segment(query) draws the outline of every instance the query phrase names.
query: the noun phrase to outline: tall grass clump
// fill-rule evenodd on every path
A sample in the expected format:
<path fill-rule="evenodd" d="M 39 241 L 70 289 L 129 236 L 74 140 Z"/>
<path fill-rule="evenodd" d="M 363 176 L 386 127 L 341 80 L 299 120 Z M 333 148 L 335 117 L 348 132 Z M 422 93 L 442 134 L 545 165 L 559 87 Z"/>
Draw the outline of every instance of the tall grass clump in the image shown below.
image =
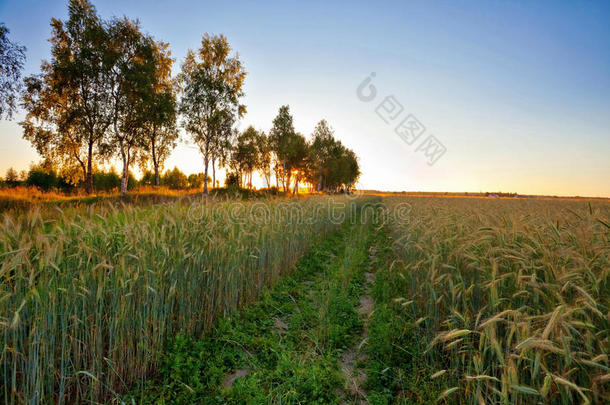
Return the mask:
<path fill-rule="evenodd" d="M 400 272 L 403 293 L 395 298 L 408 314 L 411 324 L 425 340 L 427 360 L 438 370 L 429 377 L 444 380 L 447 386 L 441 397 L 450 402 L 515 404 L 522 403 L 601 403 L 610 401 L 610 209 L 608 202 L 578 202 L 390 197 L 385 199 L 389 208 L 406 202 L 413 206 L 410 214 L 392 224 L 396 255 L 391 271 Z"/>
<path fill-rule="evenodd" d="M 0 228 L 0 330 L 3 340 L 0 362 L 1 401 L 6 404 L 99 402 L 110 400 L 137 381 L 143 381 L 155 368 L 159 353 L 169 336 L 180 333 L 196 336 L 208 330 L 216 318 L 249 301 L 266 285 L 273 284 L 281 273 L 288 270 L 317 237 L 337 226 L 337 216 L 328 214 L 331 207 L 324 198 L 310 198 L 291 203 L 274 200 L 239 203 L 206 201 L 200 204 L 180 202 L 152 206 L 110 205 L 65 209 L 32 210 L 23 214 L 4 215 Z"/>

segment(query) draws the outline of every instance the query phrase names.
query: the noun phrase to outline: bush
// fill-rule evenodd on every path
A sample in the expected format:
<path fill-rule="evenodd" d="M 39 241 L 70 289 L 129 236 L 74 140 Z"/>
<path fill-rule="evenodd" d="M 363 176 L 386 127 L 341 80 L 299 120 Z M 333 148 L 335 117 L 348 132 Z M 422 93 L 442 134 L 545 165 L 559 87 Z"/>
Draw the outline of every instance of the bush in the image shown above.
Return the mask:
<path fill-rule="evenodd" d="M 29 171 L 25 182 L 27 186 L 34 186 L 46 191 L 59 187 L 59 177 L 54 169 L 45 169 L 39 166 L 34 166 Z"/>
<path fill-rule="evenodd" d="M 127 189 L 130 190 L 131 190 L 139 186 L 140 183 L 138 181 L 133 175 L 133 174 L 130 173 L 128 177 L 127 185 Z"/>
<path fill-rule="evenodd" d="M 98 172 L 93 174 L 93 179 L 94 189 L 97 191 L 110 191 L 114 189 L 119 188 L 121 183 L 121 179 L 119 175 L 113 170 L 109 172 Z"/>
<path fill-rule="evenodd" d="M 170 171 L 168 171 L 163 175 L 161 183 L 171 189 L 186 189 L 189 184 L 188 180 L 185 174 L 176 167 Z"/>
<path fill-rule="evenodd" d="M 225 186 L 228 187 L 239 187 L 240 185 L 240 176 L 236 173 L 228 173 L 225 179 Z"/>
<path fill-rule="evenodd" d="M 154 186 L 155 184 L 155 177 L 154 173 L 148 170 L 145 170 L 139 182 L 141 186 Z"/>
<path fill-rule="evenodd" d="M 201 188 L 203 185 L 205 177 L 204 173 L 198 173 L 196 174 L 192 174 L 188 176 L 188 183 L 190 188 Z M 207 180 L 209 184 L 211 180 L 209 176 L 208 176 Z"/>

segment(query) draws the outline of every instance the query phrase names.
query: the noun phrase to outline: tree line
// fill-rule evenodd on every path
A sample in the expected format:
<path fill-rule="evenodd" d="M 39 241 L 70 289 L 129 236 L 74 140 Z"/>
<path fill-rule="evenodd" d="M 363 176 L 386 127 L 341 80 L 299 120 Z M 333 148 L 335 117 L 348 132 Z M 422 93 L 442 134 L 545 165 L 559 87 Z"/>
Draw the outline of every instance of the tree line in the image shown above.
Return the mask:
<path fill-rule="evenodd" d="M 82 183 L 87 193 L 94 192 L 94 171 L 97 163 L 117 159 L 121 162 L 120 189 L 122 195 L 126 195 L 131 171 L 135 164 L 154 173 L 154 185 L 161 185 L 161 172 L 166 160 L 179 141 L 180 126 L 197 147 L 203 158 L 203 177 L 216 186 L 216 169 L 226 169 L 228 183 L 252 188 L 252 174 L 258 171 L 268 187 L 272 187 L 271 176 L 275 176 L 277 189 L 298 194 L 299 184 L 307 183 L 319 191 L 333 192 L 350 189 L 360 176 L 357 155 L 334 138 L 333 129 L 323 120 L 319 122 L 309 140 L 295 130 L 289 106 L 281 106 L 268 134 L 250 127 L 240 132 L 235 128 L 238 120 L 246 114 L 246 106 L 241 102 L 246 71 L 238 55 L 233 53 L 226 36 L 204 34 L 199 49 L 189 50 L 177 76 L 172 78 L 173 59 L 167 43 L 156 39 L 143 31 L 138 21 L 126 17 L 103 20 L 89 0 L 69 0 L 67 20 L 51 19 L 51 58 L 41 63 L 41 72 L 23 79 L 22 104 L 27 114 L 21 125 L 24 130 L 23 137 L 30 142 L 45 161 L 60 168 L 63 177 L 74 184 Z M 12 98 L 3 96 L 0 113 L 9 116 L 15 109 L 15 91 L 21 88 L 19 73 L 25 56 L 25 49 L 7 40 L 8 30 L 0 31 L 0 42 L 11 46 L 0 48 L 4 60 L 13 60 L 12 68 L 0 83 L 9 82 Z M 203 181 L 203 193 L 208 194 L 208 181 Z"/>

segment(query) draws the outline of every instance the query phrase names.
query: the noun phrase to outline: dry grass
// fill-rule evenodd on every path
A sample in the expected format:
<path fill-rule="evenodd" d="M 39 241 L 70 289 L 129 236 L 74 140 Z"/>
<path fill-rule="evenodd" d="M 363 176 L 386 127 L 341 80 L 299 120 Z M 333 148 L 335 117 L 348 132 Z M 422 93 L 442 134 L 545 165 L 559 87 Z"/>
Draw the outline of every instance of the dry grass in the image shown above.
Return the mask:
<path fill-rule="evenodd" d="M 90 195 L 85 194 L 83 190 L 79 190 L 74 193 L 68 194 L 55 191 L 44 191 L 36 187 L 30 187 L 21 186 L 17 187 L 8 187 L 0 188 L 0 199 L 26 200 L 32 202 L 49 202 L 67 200 L 71 200 L 76 198 L 97 197 L 115 197 L 120 196 L 120 192 L 117 190 L 110 192 L 97 192 Z M 177 197 L 195 193 L 201 190 L 196 189 L 173 190 L 166 187 L 146 186 L 141 186 L 129 191 L 130 195 L 150 194 L 154 194 Z"/>
<path fill-rule="evenodd" d="M 105 201 L 121 201 L 120 194 L 118 190 L 110 192 L 99 192 L 88 195 L 81 190 L 70 194 L 66 194 L 55 191 L 50 191 L 46 192 L 34 187 L 15 187 L 13 188 L 0 188 L 0 212 L 12 210 L 23 210 L 48 205 L 57 205 L 63 207 L 70 205 L 82 205 Z M 131 202 L 144 201 L 166 201 L 183 197 L 196 195 L 202 191 L 197 189 L 181 190 L 172 190 L 166 187 L 142 186 L 128 192 L 127 201 Z"/>

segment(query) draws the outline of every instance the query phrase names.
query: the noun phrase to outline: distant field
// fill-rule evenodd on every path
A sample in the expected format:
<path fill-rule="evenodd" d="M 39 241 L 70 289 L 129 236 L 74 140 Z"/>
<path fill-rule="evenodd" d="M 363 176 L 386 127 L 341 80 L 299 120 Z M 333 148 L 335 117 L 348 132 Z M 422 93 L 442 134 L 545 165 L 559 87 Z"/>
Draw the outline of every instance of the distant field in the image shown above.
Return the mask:
<path fill-rule="evenodd" d="M 431 192 L 401 191 L 395 192 L 389 191 L 364 190 L 362 194 L 375 195 L 387 197 L 393 196 L 412 197 L 425 197 L 448 198 L 468 198 L 509 199 L 530 199 L 543 200 L 566 201 L 603 201 L 610 202 L 610 198 L 606 197 L 569 196 L 535 195 L 531 195 L 515 193 L 491 192 Z"/>

